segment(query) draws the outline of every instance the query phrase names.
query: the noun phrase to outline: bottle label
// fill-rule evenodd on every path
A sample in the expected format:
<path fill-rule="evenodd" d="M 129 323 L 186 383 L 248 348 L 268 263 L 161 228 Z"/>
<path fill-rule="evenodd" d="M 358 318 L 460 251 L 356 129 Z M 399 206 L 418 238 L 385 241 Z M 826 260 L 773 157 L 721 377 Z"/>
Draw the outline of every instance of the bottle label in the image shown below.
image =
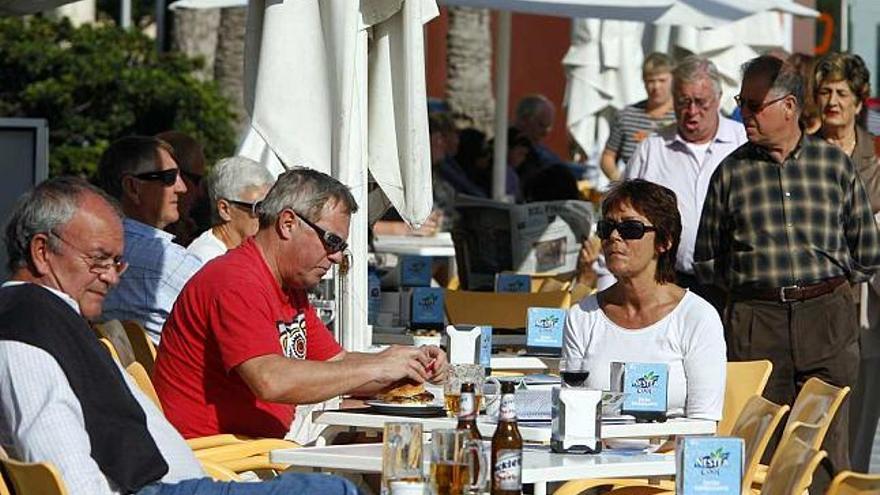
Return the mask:
<path fill-rule="evenodd" d="M 522 459 L 522 449 L 500 449 L 497 453 L 496 461 L 493 467 L 493 487 L 505 491 L 513 490 L 517 491 L 522 489 L 521 477 Z"/>
<path fill-rule="evenodd" d="M 499 421 L 512 421 L 516 420 L 515 394 L 502 394 L 499 410 Z"/>
<path fill-rule="evenodd" d="M 460 396 L 460 411 L 459 416 L 466 419 L 476 418 L 475 396 L 471 393 L 462 393 Z"/>

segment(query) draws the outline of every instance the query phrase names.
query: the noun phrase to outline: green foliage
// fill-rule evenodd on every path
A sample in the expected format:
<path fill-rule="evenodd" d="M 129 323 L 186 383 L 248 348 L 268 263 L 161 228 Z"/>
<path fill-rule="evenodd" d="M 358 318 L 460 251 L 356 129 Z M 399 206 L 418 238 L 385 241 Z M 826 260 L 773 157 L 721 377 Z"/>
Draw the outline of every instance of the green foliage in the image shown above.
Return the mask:
<path fill-rule="evenodd" d="M 66 20 L 56 21 L 34 17 L 30 18 L 0 18 L 0 103 L 0 116 L 46 118 L 50 131 L 50 175 L 70 173 L 90 176 L 94 172 L 101 153 L 114 139 L 130 134 L 151 135 L 171 129 L 191 134 L 203 143 L 209 162 L 232 152 L 234 145 L 233 115 L 228 101 L 221 96 L 215 84 L 198 81 L 192 74 L 200 63 L 176 53 L 156 54 L 153 41 L 135 30 L 125 31 L 112 25 L 74 27 Z"/>

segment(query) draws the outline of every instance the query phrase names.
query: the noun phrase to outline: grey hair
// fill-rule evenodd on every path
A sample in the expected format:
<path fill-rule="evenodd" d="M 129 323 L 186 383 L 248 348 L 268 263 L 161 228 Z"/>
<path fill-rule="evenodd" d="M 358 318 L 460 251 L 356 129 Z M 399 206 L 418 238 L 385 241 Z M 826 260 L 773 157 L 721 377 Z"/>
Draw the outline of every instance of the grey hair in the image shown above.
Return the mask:
<path fill-rule="evenodd" d="M 694 55 L 685 58 L 678 63 L 673 71 L 673 88 L 677 87 L 680 83 L 692 83 L 704 78 L 711 80 L 716 96 L 720 97 L 722 90 L 722 77 L 714 63 L 706 58 Z"/>
<path fill-rule="evenodd" d="M 282 211 L 289 209 L 306 216 L 308 220 L 315 222 L 319 221 L 323 209 L 330 200 L 342 204 L 349 214 L 357 212 L 358 206 L 348 187 L 329 175 L 312 169 L 298 167 L 289 170 L 278 176 L 275 183 L 261 203 L 259 210 L 259 223 L 261 229 L 274 225 Z"/>
<path fill-rule="evenodd" d="M 772 55 L 763 55 L 745 62 L 742 67 L 743 80 L 762 76 L 771 82 L 768 92 L 768 96 L 775 97 L 791 94 L 796 98 L 798 113 L 804 108 L 804 78 L 794 66 Z"/>
<path fill-rule="evenodd" d="M 553 109 L 553 103 L 545 96 L 541 94 L 532 94 L 524 97 L 517 104 L 515 115 L 518 120 L 524 120 L 532 118 L 545 105 Z"/>
<path fill-rule="evenodd" d="M 28 265 L 30 261 L 29 254 L 31 241 L 35 235 L 52 231 L 69 222 L 79 208 L 84 196 L 92 193 L 105 200 L 120 220 L 124 217 L 116 201 L 100 189 L 77 177 L 65 176 L 46 180 L 19 198 L 11 214 L 5 230 L 5 239 L 8 267 L 12 271 Z M 49 235 L 48 247 L 55 252 L 58 248 L 58 241 Z"/>
<path fill-rule="evenodd" d="M 270 187 L 274 182 L 274 177 L 265 166 L 251 159 L 240 156 L 234 156 L 220 159 L 214 166 L 207 178 L 207 187 L 211 205 L 212 218 L 216 224 L 220 220 L 216 205 L 218 199 L 222 199 L 242 201 L 241 195 L 249 188 Z"/>
<path fill-rule="evenodd" d="M 109 194 L 117 199 L 121 199 L 123 194 L 122 181 L 124 176 L 156 170 L 160 159 L 159 150 L 165 150 L 176 160 L 173 148 L 165 142 L 155 137 L 131 135 L 114 141 L 102 155 L 98 165 L 97 176 L 99 185 Z"/>

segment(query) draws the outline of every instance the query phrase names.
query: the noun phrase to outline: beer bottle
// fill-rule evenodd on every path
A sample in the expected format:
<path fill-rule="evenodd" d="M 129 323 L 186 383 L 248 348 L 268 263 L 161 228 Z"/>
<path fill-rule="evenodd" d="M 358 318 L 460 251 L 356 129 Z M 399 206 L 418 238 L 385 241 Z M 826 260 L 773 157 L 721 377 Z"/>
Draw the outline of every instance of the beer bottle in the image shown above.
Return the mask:
<path fill-rule="evenodd" d="M 491 468 L 492 473 L 491 490 L 492 495 L 519 495 L 522 490 L 521 472 L 522 466 L 522 438 L 517 425 L 515 406 L 515 385 L 512 381 L 502 382 L 502 392 L 498 424 L 492 440 L 491 449 Z"/>
<path fill-rule="evenodd" d="M 479 432 L 476 421 L 478 413 L 476 402 L 475 385 L 469 382 L 464 382 L 461 386 L 459 401 L 459 412 L 457 429 L 469 431 L 472 439 L 477 440 L 483 440 Z"/>

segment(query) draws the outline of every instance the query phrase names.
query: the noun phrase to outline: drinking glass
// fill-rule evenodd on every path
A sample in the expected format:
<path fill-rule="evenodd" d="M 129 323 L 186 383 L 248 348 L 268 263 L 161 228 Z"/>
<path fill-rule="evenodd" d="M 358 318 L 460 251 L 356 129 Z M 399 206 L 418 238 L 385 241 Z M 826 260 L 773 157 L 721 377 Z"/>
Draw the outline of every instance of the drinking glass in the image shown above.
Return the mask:
<path fill-rule="evenodd" d="M 488 476 L 488 465 L 487 458 L 483 450 L 482 442 L 472 439 L 467 431 L 454 429 L 438 429 L 432 431 L 432 440 L 430 449 L 431 461 L 431 484 L 436 495 L 461 495 L 465 493 L 482 492 Z"/>
<path fill-rule="evenodd" d="M 500 383 L 497 378 L 485 376 L 485 368 L 480 364 L 451 364 L 449 368 L 448 378 L 444 386 L 444 400 L 445 408 L 449 417 L 457 417 L 460 410 L 460 392 L 462 383 L 473 383 L 475 387 L 475 407 L 478 412 L 485 406 L 487 410 L 500 399 Z M 484 384 L 487 382 L 494 384 L 494 393 L 485 399 L 487 403 L 483 404 L 484 394 Z"/>
<path fill-rule="evenodd" d="M 422 432 L 422 424 L 417 422 L 387 422 L 384 426 L 382 465 L 382 494 L 390 493 L 390 483 L 396 481 L 405 481 L 416 482 L 423 481 Z"/>
<path fill-rule="evenodd" d="M 564 386 L 569 387 L 584 387 L 589 374 L 586 360 L 582 358 L 563 358 L 560 362 L 560 375 Z"/>

